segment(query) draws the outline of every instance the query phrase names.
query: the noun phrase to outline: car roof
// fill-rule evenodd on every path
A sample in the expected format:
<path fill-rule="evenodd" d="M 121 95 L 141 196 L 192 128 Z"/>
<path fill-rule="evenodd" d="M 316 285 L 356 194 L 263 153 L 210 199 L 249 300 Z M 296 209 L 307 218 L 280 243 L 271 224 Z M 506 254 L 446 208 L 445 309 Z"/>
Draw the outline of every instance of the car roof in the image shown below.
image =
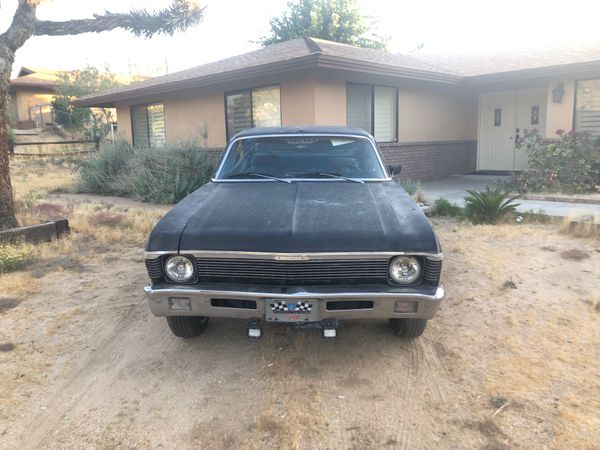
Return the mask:
<path fill-rule="evenodd" d="M 240 132 L 234 135 L 231 139 L 256 136 L 295 134 L 311 134 L 356 136 L 372 138 L 370 134 L 361 129 L 339 126 L 280 126 L 276 127 L 263 127 L 251 128 Z"/>

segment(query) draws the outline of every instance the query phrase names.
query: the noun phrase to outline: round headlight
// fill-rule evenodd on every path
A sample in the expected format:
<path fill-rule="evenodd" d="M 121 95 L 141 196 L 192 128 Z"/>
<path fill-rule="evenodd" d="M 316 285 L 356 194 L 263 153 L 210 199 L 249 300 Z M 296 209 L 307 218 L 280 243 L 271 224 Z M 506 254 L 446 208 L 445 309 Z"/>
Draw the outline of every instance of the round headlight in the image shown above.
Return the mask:
<path fill-rule="evenodd" d="M 408 256 L 400 256 L 393 259 L 392 260 L 389 267 L 389 273 L 392 280 L 401 284 L 411 284 L 417 281 L 421 273 L 421 264 L 417 258 Z"/>
<path fill-rule="evenodd" d="M 187 257 L 179 255 L 175 255 L 168 258 L 165 263 L 165 270 L 166 274 L 171 281 L 178 282 L 186 282 L 192 279 L 195 272 L 194 265 L 191 260 Z"/>

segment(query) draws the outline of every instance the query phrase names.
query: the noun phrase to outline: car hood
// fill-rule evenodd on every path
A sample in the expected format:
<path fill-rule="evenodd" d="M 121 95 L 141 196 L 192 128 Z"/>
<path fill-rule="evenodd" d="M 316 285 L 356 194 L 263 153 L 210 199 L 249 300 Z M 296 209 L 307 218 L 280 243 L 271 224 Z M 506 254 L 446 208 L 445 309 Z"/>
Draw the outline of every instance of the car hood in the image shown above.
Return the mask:
<path fill-rule="evenodd" d="M 148 242 L 147 251 L 179 251 L 183 253 L 196 250 L 277 252 L 303 253 L 318 252 L 382 252 L 386 251 L 427 252 L 439 252 L 438 242 L 428 221 L 419 207 L 396 182 L 367 182 L 363 184 L 343 181 L 282 183 L 257 181 L 253 182 L 209 183 L 193 193 L 171 210 L 154 229 Z"/>

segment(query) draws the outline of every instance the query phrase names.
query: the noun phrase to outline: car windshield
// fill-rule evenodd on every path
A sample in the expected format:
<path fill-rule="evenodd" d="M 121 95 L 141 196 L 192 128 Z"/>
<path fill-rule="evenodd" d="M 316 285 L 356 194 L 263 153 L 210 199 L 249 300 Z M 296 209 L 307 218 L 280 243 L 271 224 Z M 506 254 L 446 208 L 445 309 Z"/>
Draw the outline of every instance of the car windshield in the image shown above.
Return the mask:
<path fill-rule="evenodd" d="M 305 178 L 326 179 L 344 181 L 354 181 L 362 179 L 381 179 L 386 177 L 374 146 L 368 139 L 338 136 L 281 136 L 277 137 L 263 137 L 239 139 L 233 143 L 217 174 L 217 179 L 222 180 L 245 179 L 269 179 L 281 181 Z"/>

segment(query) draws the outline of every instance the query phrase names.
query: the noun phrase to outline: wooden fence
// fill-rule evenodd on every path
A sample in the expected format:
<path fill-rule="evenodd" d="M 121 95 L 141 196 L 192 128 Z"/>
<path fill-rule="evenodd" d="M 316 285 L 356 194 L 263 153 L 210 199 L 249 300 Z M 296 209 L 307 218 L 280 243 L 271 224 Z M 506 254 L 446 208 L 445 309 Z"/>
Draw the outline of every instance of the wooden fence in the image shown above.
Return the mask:
<path fill-rule="evenodd" d="M 72 140 L 68 141 L 46 142 L 24 142 L 12 143 L 9 147 L 9 151 L 11 155 L 20 156 L 45 157 L 57 157 L 74 156 L 98 152 L 100 144 L 100 140 Z"/>

